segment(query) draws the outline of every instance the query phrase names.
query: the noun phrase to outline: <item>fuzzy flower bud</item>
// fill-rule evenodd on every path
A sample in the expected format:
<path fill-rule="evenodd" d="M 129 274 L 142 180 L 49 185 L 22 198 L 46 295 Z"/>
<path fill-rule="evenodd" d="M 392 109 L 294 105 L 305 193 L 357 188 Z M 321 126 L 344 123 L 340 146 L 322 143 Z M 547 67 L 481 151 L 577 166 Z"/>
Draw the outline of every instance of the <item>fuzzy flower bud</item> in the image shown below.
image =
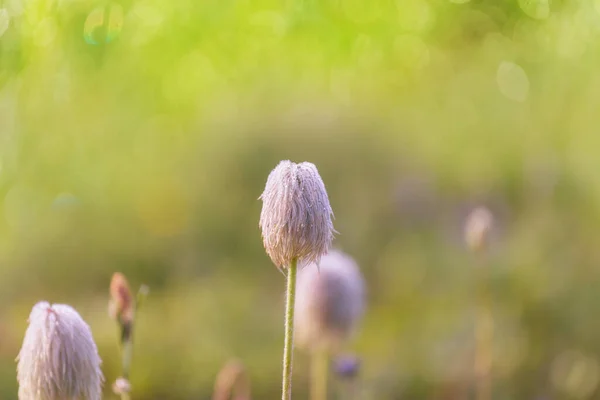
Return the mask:
<path fill-rule="evenodd" d="M 333 213 L 329 201 L 325 186 L 314 164 L 306 162 L 298 164 L 288 161 L 281 161 L 268 177 L 265 189 L 260 198 L 263 202 L 259 225 L 262 230 L 263 243 L 267 253 L 277 267 L 282 268 L 287 268 L 295 258 L 301 266 L 311 263 L 318 263 L 322 255 L 327 253 L 333 239 L 334 231 L 332 220 Z"/>
<path fill-rule="evenodd" d="M 22 347 L 18 356 L 17 377 L 19 385 L 18 400 L 100 400 L 103 375 L 100 368 L 101 362 L 90 328 L 77 312 L 71 306 L 59 304 L 51 305 L 46 302 L 39 302 L 33 308 L 29 317 L 29 325 L 26 332 Z"/>
<path fill-rule="evenodd" d="M 357 264 L 351 257 L 337 250 L 332 250 L 322 258 L 320 265 L 312 264 L 299 271 L 298 278 L 295 315 L 296 341 L 299 347 L 332 351 L 338 350 L 341 344 L 351 336 L 364 311 L 365 295 L 364 281 Z"/>
<path fill-rule="evenodd" d="M 217 376 L 214 389 L 213 400 L 229 400 L 230 398 L 234 400 L 250 400 L 250 380 L 245 367 L 239 360 L 231 360 L 223 367 Z"/>
<path fill-rule="evenodd" d="M 134 306 L 133 301 L 133 297 L 126 277 L 121 273 L 118 272 L 113 274 L 110 285 L 110 294 L 109 313 L 111 317 L 122 324 L 130 324 L 133 319 L 133 311 Z"/>
<path fill-rule="evenodd" d="M 467 218 L 465 226 L 465 240 L 469 248 L 473 251 L 480 251 L 486 248 L 489 242 L 489 240 L 494 223 L 494 219 L 492 214 L 486 207 L 478 207 L 471 212 Z"/>

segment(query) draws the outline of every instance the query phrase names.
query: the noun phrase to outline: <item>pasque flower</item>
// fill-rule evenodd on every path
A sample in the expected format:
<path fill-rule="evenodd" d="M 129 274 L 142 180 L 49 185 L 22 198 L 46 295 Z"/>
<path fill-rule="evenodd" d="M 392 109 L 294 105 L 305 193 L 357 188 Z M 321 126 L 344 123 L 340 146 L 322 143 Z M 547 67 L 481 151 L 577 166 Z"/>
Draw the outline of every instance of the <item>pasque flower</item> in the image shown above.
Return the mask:
<path fill-rule="evenodd" d="M 104 379 L 100 367 L 101 361 L 89 326 L 73 308 L 68 305 L 58 304 L 51 305 L 47 302 L 39 302 L 33 308 L 29 317 L 29 323 L 18 358 L 17 375 L 19 385 L 18 400 L 100 400 L 102 383 Z"/>
<path fill-rule="evenodd" d="M 280 162 L 268 177 L 264 191 L 260 197 L 263 202 L 259 223 L 262 233 L 263 243 L 267 253 L 275 265 L 286 274 L 287 280 L 285 319 L 285 338 L 284 343 L 282 400 L 290 400 L 291 394 L 294 323 L 294 311 L 297 271 L 298 267 L 313 263 L 318 263 L 323 255 L 327 253 L 333 239 L 334 231 L 332 220 L 333 214 L 324 184 L 315 165 L 305 162 L 297 164 L 287 160 Z"/>
<path fill-rule="evenodd" d="M 327 252 L 333 239 L 334 231 L 332 220 L 333 214 L 324 184 L 315 165 L 307 162 L 297 164 L 290 161 L 281 161 L 268 177 L 265 189 L 260 198 L 263 202 L 259 225 L 262 230 L 263 243 L 267 253 L 277 267 L 286 269 L 294 259 L 301 265 L 318 262 L 321 256 Z"/>
<path fill-rule="evenodd" d="M 363 314 L 365 290 L 363 278 L 356 262 L 348 255 L 338 250 L 332 250 L 322 258 L 319 265 L 313 264 L 305 267 L 299 272 L 296 297 L 296 310 L 295 314 L 296 338 L 298 345 L 303 347 L 324 349 L 330 352 L 338 349 L 343 342 L 350 337 Z"/>

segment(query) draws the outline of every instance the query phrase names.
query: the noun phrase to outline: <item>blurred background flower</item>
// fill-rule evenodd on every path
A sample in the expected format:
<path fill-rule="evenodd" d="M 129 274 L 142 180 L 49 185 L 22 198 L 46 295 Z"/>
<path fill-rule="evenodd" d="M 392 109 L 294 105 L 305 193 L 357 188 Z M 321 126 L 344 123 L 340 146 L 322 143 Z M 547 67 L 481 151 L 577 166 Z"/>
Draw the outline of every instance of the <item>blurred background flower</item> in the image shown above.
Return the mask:
<path fill-rule="evenodd" d="M 135 368 L 130 378 L 137 400 L 210 398 L 216 373 L 231 356 L 243 360 L 251 379 L 254 399 L 275 399 L 280 394 L 282 279 L 263 250 L 257 225 L 266 175 L 281 159 L 306 160 L 318 165 L 335 215 L 336 245 L 350 252 L 362 268 L 369 295 L 369 307 L 351 351 L 361 357 L 361 393 L 374 399 L 411 398 L 464 398 L 471 384 L 474 279 L 463 241 L 464 214 L 476 204 L 486 204 L 493 213 L 499 237 L 494 242 L 489 285 L 494 297 L 494 398 L 530 399 L 571 397 L 597 398 L 600 324 L 593 314 L 600 305 L 600 248 L 597 244 L 600 213 L 598 110 L 600 106 L 600 13 L 597 1 L 404 0 L 400 1 L 203 1 L 127 0 L 115 1 L 3 0 L 0 9 L 0 399 L 16 399 L 15 363 L 31 307 L 40 298 L 73 305 L 93 329 L 108 383 L 120 376 L 120 363 L 113 322 L 106 314 L 106 289 L 115 270 L 125 273 L 134 289 L 145 282 L 153 291 L 136 323 Z M 295 360 L 295 396 L 308 397 L 308 358 L 299 353 Z"/>

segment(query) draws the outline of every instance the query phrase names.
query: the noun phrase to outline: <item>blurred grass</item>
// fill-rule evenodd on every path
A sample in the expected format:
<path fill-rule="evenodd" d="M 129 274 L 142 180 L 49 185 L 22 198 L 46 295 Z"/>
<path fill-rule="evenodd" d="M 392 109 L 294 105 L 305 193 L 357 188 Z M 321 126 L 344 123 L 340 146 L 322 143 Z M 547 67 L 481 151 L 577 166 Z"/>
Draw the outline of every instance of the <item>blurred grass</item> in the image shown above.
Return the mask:
<path fill-rule="evenodd" d="M 463 399 L 469 384 L 474 283 L 461 240 L 462 220 L 470 207 L 483 201 L 497 214 L 500 226 L 494 254 L 494 291 L 497 325 L 495 399 L 594 398 L 599 394 L 600 323 L 596 321 L 600 252 L 596 243 L 600 198 L 597 115 L 600 104 L 600 15 L 598 2 L 533 0 L 452 2 L 444 0 L 215 1 L 124 0 L 120 2 L 35 0 L 3 0 L 0 15 L 0 383 L 1 399 L 16 399 L 15 363 L 29 311 L 36 301 L 66 302 L 76 307 L 93 328 L 104 362 L 108 388 L 118 372 L 115 329 L 105 311 L 111 272 L 123 271 L 134 285 L 147 282 L 153 291 L 140 316 L 132 378 L 136 400 L 209 398 L 215 374 L 230 356 L 242 358 L 250 369 L 256 398 L 269 399 L 279 396 L 283 280 L 263 252 L 258 227 L 259 197 L 268 173 L 280 159 L 315 162 L 324 178 L 336 217 L 337 245 L 357 258 L 369 283 L 370 309 L 353 349 L 363 357 L 362 390 L 366 399 L 418 398 Z M 306 397 L 307 362 L 298 353 L 295 391 Z"/>

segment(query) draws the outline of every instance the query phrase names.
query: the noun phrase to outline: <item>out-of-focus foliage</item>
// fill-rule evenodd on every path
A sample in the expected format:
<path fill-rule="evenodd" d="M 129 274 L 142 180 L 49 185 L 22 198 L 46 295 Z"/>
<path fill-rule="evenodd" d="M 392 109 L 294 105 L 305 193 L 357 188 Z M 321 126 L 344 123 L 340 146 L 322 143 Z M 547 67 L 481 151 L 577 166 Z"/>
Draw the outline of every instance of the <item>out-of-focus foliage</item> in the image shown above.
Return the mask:
<path fill-rule="evenodd" d="M 485 202 L 499 220 L 492 255 L 495 328 L 494 399 L 592 399 L 600 395 L 600 324 L 596 311 L 600 305 L 600 223 L 600 118 L 600 2 L 596 0 L 289 0 L 126 0 L 107 2 L 84 0 L 0 0 L 0 399 L 16 399 L 15 358 L 23 336 L 30 308 L 39 300 L 71 303 L 91 325 L 103 359 L 107 391 L 119 372 L 117 329 L 107 315 L 108 285 L 113 271 L 125 272 L 134 287 L 144 282 L 153 289 L 138 320 L 132 380 L 135 400 L 209 398 L 217 371 L 231 356 L 244 360 L 251 374 L 255 399 L 278 399 L 280 382 L 283 278 L 263 252 L 258 225 L 261 193 L 269 171 L 282 159 L 315 162 L 325 182 L 336 218 L 337 245 L 359 260 L 369 286 L 369 312 L 352 348 L 362 357 L 361 399 L 463 398 L 471 385 L 474 267 L 462 244 L 462 222 L 471 206 Z M 306 399 L 308 373 L 305 355 L 296 354 L 295 392 Z"/>

